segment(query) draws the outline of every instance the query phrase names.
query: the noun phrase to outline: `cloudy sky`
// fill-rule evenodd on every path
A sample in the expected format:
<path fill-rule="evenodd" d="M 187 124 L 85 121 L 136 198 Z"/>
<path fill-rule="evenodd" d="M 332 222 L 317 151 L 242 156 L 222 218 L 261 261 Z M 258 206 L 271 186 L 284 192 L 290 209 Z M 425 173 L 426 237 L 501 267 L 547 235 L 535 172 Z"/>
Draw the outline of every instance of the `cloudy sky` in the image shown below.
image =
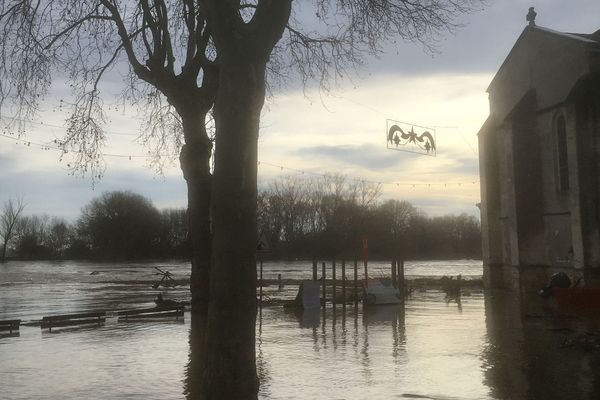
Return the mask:
<path fill-rule="evenodd" d="M 529 6 L 536 7 L 538 25 L 562 31 L 590 33 L 600 29 L 600 2 L 596 0 L 490 0 L 484 11 L 463 17 L 464 28 L 439 40 L 435 54 L 425 51 L 420 45 L 408 43 L 367 63 L 361 72 L 327 94 L 309 88 L 305 90 L 289 89 L 274 93 L 263 110 L 259 143 L 259 181 L 263 186 L 278 176 L 303 173 L 308 176 L 330 173 L 344 174 L 348 178 L 382 183 L 383 197 L 408 200 L 432 216 L 456 212 L 478 215 L 479 187 L 476 133 L 488 114 L 486 87 L 526 24 L 525 15 Z M 77 218 L 81 207 L 106 190 L 131 190 L 147 196 L 159 207 L 183 207 L 186 203 L 186 187 L 176 162 L 158 175 L 149 168 L 145 149 L 134 142 L 140 125 L 136 117 L 123 110 L 112 112 L 106 151 L 107 170 L 103 180 L 94 184 L 88 179 L 68 175 L 65 163 L 60 163 L 58 151 L 38 147 L 64 135 L 63 116 L 59 110 L 57 97 L 50 96 L 38 123 L 32 126 L 26 137 L 29 144 L 0 136 L 0 205 L 10 197 L 23 196 L 27 205 L 26 213 L 55 215 L 72 220 Z M 386 143 L 386 123 L 388 119 L 434 128 L 437 141 L 437 157 L 432 157 L 387 149 Z"/>

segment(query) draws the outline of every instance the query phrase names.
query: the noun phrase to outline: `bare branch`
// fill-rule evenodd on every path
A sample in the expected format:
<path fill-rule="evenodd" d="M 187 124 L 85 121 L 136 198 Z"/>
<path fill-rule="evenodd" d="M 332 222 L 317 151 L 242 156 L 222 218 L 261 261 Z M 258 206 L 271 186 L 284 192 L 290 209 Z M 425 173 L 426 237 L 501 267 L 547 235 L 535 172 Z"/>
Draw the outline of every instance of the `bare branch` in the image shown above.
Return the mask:
<path fill-rule="evenodd" d="M 162 35 L 161 41 L 162 45 L 162 52 L 163 66 L 166 61 L 166 70 L 171 76 L 175 76 L 174 67 L 175 57 L 174 57 L 170 34 L 169 29 L 169 23 L 168 10 L 163 0 L 157 0 L 158 5 L 157 8 L 157 12 L 160 28 Z"/>
<path fill-rule="evenodd" d="M 480 10 L 485 0 L 432 0 L 428 1 L 410 0 L 339 0 L 335 1 L 317 0 L 313 19 L 310 24 L 306 24 L 305 15 L 299 16 L 292 14 L 286 28 L 288 32 L 277 45 L 270 59 L 269 76 L 283 83 L 292 80 L 295 74 L 305 85 L 310 81 L 316 81 L 321 89 L 327 90 L 343 76 L 349 76 L 364 63 L 365 57 L 377 55 L 383 51 L 383 46 L 398 43 L 398 39 L 417 42 L 424 46 L 427 51 L 436 52 L 436 40 L 440 35 L 453 32 L 462 25 L 457 19 L 462 15 Z M 305 29 L 307 25 L 316 27 L 312 30 Z M 315 18 L 319 24 L 314 23 Z"/>
<path fill-rule="evenodd" d="M 220 64 L 225 56 L 223 49 L 235 43 L 236 48 L 269 58 L 269 80 L 287 82 L 299 78 L 305 85 L 314 80 L 326 91 L 342 76 L 351 76 L 367 56 L 382 52 L 383 45 L 399 38 L 418 42 L 433 50 L 438 34 L 454 31 L 461 24 L 456 20 L 461 14 L 476 11 L 481 0 L 316 0 L 311 3 L 315 13 L 289 16 L 292 0 L 126 0 L 49 0 L 45 1 L 7 0 L 0 3 L 0 111 L 14 117 L 5 128 L 22 136 L 40 108 L 40 102 L 47 94 L 55 76 L 65 79 L 72 92 L 67 120 L 68 132 L 64 139 L 65 149 L 81 170 L 96 176 L 102 172 L 101 151 L 106 139 L 102 131 L 105 119 L 101 94 L 102 81 L 115 69 L 125 77 L 126 84 L 119 101 L 131 104 L 150 121 L 167 121 L 172 112 L 202 122 L 195 114 L 209 112 L 216 95 Z M 178 149 L 182 139 L 175 134 L 174 123 L 154 125 L 162 126 L 173 141 L 171 151 Z M 183 139 L 206 144 L 206 132 L 198 130 Z M 120 68 L 125 60 L 129 68 L 124 74 Z M 79 156 L 79 152 L 97 152 L 86 156 Z M 147 96 L 160 96 L 149 103 Z M 78 126 L 85 135 L 76 134 Z"/>
<path fill-rule="evenodd" d="M 162 173 L 164 166 L 171 165 L 177 160 L 184 142 L 183 130 L 181 118 L 177 112 L 155 88 L 154 91 L 145 96 L 144 108 L 154 110 L 148 117 L 141 120 L 141 127 L 140 134 L 137 141 L 142 144 L 148 149 L 149 161 L 150 166 L 158 173 Z"/>
<path fill-rule="evenodd" d="M 91 14 L 78 20 L 63 30 L 55 34 L 51 35 L 52 39 L 46 45 L 45 43 L 44 49 L 47 50 L 51 48 L 56 42 L 56 41 L 60 39 L 76 28 L 88 21 L 93 20 L 99 20 L 112 21 L 112 18 L 108 16 Z M 43 43 L 45 40 L 42 40 Z"/>
<path fill-rule="evenodd" d="M 100 0 L 105 7 L 109 10 L 117 27 L 118 35 L 120 38 L 126 51 L 129 61 L 133 69 L 140 78 L 152 84 L 153 78 L 149 71 L 140 63 L 135 54 L 132 43 L 119 11 L 117 7 L 112 4 L 109 0 Z"/>

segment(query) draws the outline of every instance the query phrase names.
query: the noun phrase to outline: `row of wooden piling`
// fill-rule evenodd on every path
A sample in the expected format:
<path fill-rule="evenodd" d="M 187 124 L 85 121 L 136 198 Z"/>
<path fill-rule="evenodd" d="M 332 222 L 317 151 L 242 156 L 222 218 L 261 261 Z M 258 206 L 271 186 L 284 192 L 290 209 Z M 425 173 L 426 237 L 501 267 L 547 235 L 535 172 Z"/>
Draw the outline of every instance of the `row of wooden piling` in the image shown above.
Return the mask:
<path fill-rule="evenodd" d="M 337 305 L 337 290 L 338 284 L 336 259 L 331 261 L 331 270 L 332 276 L 330 282 L 332 295 L 330 299 L 327 299 L 327 267 L 326 262 L 321 262 L 321 278 L 318 277 L 318 261 L 313 260 L 312 265 L 312 281 L 322 280 L 322 304 L 323 308 L 328 300 L 335 306 Z M 362 285 L 359 281 L 358 274 L 359 262 L 356 258 L 353 263 L 353 279 L 348 286 L 346 271 L 346 261 L 341 259 L 341 304 L 345 307 L 347 303 L 347 287 L 350 286 L 352 290 L 352 299 L 355 306 L 359 303 L 359 298 L 362 294 Z M 393 286 L 399 289 L 400 296 L 404 297 L 405 290 L 404 271 L 404 260 L 393 259 L 391 263 L 391 281 Z M 259 303 L 262 304 L 263 294 L 263 263 L 260 259 L 259 278 Z M 282 276 L 278 274 L 278 284 L 280 291 L 283 286 Z"/>
<path fill-rule="evenodd" d="M 341 260 L 341 273 L 342 277 L 341 282 L 341 287 L 342 303 L 345 307 L 347 298 L 346 293 L 347 282 L 346 267 L 345 260 Z M 337 304 L 337 289 L 336 262 L 334 259 L 332 262 L 332 280 L 331 278 L 332 294 L 331 301 L 334 306 Z M 358 260 L 354 260 L 354 277 L 352 286 L 353 290 L 353 297 L 355 305 L 358 303 L 359 284 L 358 283 Z M 322 283 L 322 291 L 323 305 L 324 307 L 327 300 L 327 274 L 326 263 L 322 261 L 322 273 L 321 277 Z M 318 267 L 318 263 L 315 259 L 313 262 L 313 270 L 312 277 L 313 281 L 319 280 L 317 276 Z"/>

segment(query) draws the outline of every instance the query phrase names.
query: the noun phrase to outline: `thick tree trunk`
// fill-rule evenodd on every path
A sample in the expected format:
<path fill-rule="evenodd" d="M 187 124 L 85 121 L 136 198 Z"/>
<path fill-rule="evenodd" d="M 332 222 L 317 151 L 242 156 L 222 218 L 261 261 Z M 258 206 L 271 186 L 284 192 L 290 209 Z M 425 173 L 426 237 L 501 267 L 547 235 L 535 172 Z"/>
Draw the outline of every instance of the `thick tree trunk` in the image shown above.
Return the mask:
<path fill-rule="evenodd" d="M 203 379 L 207 365 L 207 329 L 208 307 L 210 295 L 211 247 L 211 210 L 212 176 L 210 170 L 210 160 L 213 146 L 206 130 L 206 116 L 213 103 L 213 97 L 192 98 L 185 96 L 174 96 L 174 103 L 182 120 L 185 143 L 181 150 L 180 163 L 188 190 L 188 231 L 192 254 L 192 267 L 190 285 L 192 298 L 191 309 L 190 349 L 185 392 L 187 400 L 205 399 Z"/>
<path fill-rule="evenodd" d="M 208 362 L 204 381 L 207 399 L 256 399 L 259 386 L 255 362 L 256 280 L 256 226 L 257 144 L 260 114 L 264 101 L 266 60 L 249 61 L 237 59 L 221 63 L 219 89 L 214 109 L 217 133 L 215 151 L 215 164 L 212 201 L 213 235 L 212 260 L 208 322 Z"/>
<path fill-rule="evenodd" d="M 191 310 L 194 314 L 206 314 L 208 309 L 209 293 L 209 281 L 211 258 L 210 205 L 211 199 L 211 177 L 209 163 L 212 149 L 212 145 L 206 134 L 204 117 L 207 113 L 198 113 L 193 117 L 183 117 L 182 119 L 186 143 L 181 150 L 180 163 L 188 189 L 188 229 L 192 255 L 191 260 L 192 266 L 190 287 L 192 296 Z"/>

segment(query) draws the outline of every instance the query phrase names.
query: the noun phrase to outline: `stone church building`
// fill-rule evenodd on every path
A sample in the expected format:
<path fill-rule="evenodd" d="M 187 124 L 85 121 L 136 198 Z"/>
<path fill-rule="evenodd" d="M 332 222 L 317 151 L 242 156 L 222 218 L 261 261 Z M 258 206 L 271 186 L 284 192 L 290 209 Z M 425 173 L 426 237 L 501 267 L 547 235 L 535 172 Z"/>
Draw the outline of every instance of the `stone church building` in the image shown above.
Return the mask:
<path fill-rule="evenodd" d="M 483 245 L 484 278 L 486 285 L 493 287 L 541 287 L 552 272 L 563 270 L 573 277 L 580 276 L 591 278 L 600 270 L 600 30 L 591 34 L 564 33 L 538 26 L 531 20 L 518 39 L 488 87 L 490 115 L 478 133 L 481 183 L 481 218 Z"/>

